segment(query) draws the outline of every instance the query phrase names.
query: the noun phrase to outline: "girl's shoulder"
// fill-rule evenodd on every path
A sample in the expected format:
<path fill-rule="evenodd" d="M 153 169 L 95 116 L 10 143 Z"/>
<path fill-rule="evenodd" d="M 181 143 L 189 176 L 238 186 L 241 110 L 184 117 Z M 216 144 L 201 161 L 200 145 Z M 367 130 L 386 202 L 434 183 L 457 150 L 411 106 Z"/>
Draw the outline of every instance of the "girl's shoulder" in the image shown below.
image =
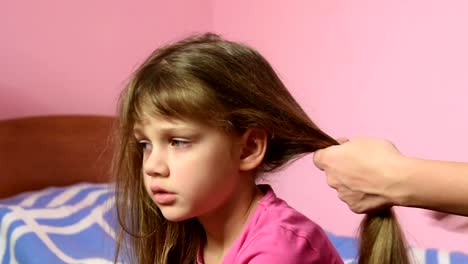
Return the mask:
<path fill-rule="evenodd" d="M 276 196 L 271 187 L 262 184 L 261 188 L 265 195 L 260 201 L 255 211 L 244 230 L 228 254 L 233 261 L 223 263 L 267 263 L 271 264 L 278 263 L 342 263 L 341 259 L 321 227 L 317 224 L 290 206 L 284 201 Z M 262 262 L 251 262 L 255 259 Z M 244 262 L 247 258 L 250 261 Z"/>

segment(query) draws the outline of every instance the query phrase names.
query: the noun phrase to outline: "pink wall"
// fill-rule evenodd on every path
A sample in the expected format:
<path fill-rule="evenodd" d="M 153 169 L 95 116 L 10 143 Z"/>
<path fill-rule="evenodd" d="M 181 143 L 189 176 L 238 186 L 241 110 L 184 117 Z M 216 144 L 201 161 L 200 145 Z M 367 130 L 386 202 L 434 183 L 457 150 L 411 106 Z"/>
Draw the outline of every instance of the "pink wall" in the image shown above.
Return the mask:
<path fill-rule="evenodd" d="M 468 1 L 303 1 L 253 1 L 234 1 L 214 2 L 214 29 L 228 37 L 247 42 L 258 48 L 274 65 L 289 88 L 316 122 L 333 136 L 370 135 L 392 139 L 403 152 L 409 155 L 440 159 L 467 161 L 468 137 L 468 110 L 467 106 L 468 90 Z M 324 187 L 326 183 L 322 173 L 313 168 L 310 156 L 291 167 L 281 175 L 271 178 L 277 189 L 289 202 L 329 230 L 339 234 L 353 235 L 361 217 L 352 214 L 337 198 L 334 191 Z M 399 209 L 398 212 L 412 244 L 421 247 L 438 247 L 468 252 L 468 235 L 452 232 L 435 225 L 425 211 L 413 209 Z"/>
<path fill-rule="evenodd" d="M 181 0 L 169 1 L 160 0 L 156 1 L 149 0 L 136 2 L 117 0 L 91 1 L 93 0 L 76 1 L 44 0 L 46 1 L 1 1 L 0 9 L 0 119 L 39 114 L 68 113 L 90 113 L 113 114 L 117 96 L 130 72 L 156 47 L 162 43 L 196 31 L 205 31 L 211 29 L 212 20 L 210 0 L 185 1 Z"/>
<path fill-rule="evenodd" d="M 205 0 L 189 1 L 138 1 L 138 5 L 125 1 L 72 1 L 46 0 L 38 2 L 7 1 L 0 3 L 0 119 L 37 114 L 64 113 L 114 113 L 116 98 L 128 75 L 149 52 L 161 43 L 195 31 L 214 30 L 230 38 L 247 42 L 260 50 L 272 63 L 293 93 L 316 122 L 333 136 L 373 135 L 392 139 L 405 154 L 437 159 L 466 160 L 468 121 L 466 104 L 468 76 L 465 72 L 468 67 L 468 1 L 363 1 L 358 3 L 347 1 L 271 1 L 264 0 L 214 1 Z M 312 166 L 311 157 L 306 157 L 279 175 L 269 178 L 280 194 L 296 207 L 328 229 L 338 234 L 353 235 L 361 217 L 351 213 L 337 198 L 334 191 L 326 187 L 324 176 Z M 398 211 L 412 244 L 468 251 L 468 236 L 444 230 L 434 224 L 424 211 L 404 209 Z"/>

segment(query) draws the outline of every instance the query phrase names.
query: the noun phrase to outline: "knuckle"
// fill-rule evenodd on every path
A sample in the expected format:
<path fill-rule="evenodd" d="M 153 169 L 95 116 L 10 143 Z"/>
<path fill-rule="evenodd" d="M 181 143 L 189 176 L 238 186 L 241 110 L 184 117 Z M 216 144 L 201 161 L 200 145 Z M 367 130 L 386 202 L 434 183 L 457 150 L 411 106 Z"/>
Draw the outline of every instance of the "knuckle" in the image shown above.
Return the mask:
<path fill-rule="evenodd" d="M 323 152 L 322 150 L 318 150 L 314 153 L 313 157 L 313 161 L 316 167 L 317 167 L 322 170 L 324 170 L 325 166 L 323 159 Z"/>
<path fill-rule="evenodd" d="M 332 188 L 337 189 L 338 187 L 338 183 L 335 179 L 334 177 L 328 176 L 327 179 L 327 184 Z"/>

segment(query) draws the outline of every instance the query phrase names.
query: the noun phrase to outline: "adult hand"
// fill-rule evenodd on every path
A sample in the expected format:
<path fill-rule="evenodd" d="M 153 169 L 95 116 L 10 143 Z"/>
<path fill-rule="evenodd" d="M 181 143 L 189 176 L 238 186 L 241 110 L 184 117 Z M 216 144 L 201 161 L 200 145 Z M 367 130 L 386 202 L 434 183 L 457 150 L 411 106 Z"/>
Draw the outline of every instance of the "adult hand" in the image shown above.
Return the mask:
<path fill-rule="evenodd" d="M 339 198 L 345 202 L 354 213 L 364 213 L 397 204 L 396 200 L 392 192 L 402 181 L 403 176 L 398 174 L 396 169 L 404 158 L 392 143 L 386 140 L 371 138 L 355 138 L 350 140 L 344 139 L 339 139 L 340 145 L 328 147 L 328 148 L 316 151 L 314 155 L 314 164 L 320 169 L 324 171 L 327 177 L 327 182 L 329 186 L 337 190 Z"/>

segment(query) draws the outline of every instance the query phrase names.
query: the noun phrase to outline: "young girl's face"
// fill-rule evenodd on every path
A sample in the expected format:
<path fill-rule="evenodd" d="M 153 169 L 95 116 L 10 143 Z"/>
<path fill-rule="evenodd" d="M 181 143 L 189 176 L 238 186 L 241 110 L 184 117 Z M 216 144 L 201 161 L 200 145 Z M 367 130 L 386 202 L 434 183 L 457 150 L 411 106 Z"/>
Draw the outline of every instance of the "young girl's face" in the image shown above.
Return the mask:
<path fill-rule="evenodd" d="M 233 195 L 239 185 L 239 171 L 240 149 L 236 137 L 223 132 L 218 129 L 195 122 L 151 116 L 147 116 L 134 127 L 135 136 L 143 150 L 143 160 L 142 169 L 146 191 L 160 209 L 165 218 L 171 221 L 180 221 L 213 213 L 222 206 L 223 202 Z"/>

